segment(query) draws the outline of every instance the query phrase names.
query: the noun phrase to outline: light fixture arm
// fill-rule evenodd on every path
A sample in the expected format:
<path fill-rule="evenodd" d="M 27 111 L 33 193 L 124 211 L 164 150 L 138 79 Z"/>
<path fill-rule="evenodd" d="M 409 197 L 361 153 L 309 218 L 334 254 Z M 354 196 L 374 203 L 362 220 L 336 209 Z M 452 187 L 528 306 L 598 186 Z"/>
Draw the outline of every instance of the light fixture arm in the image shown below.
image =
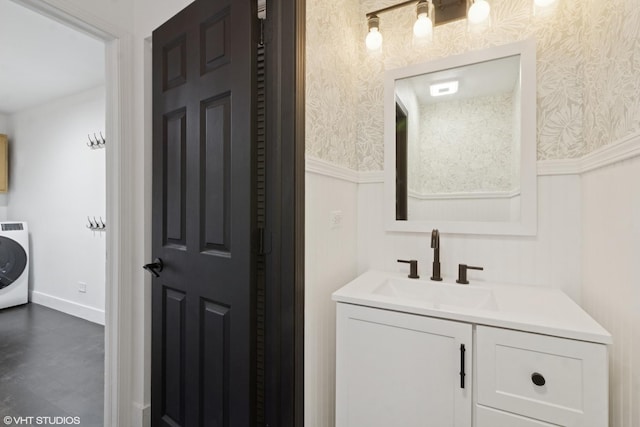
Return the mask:
<path fill-rule="evenodd" d="M 420 1 L 414 0 L 409 0 L 381 9 L 367 13 L 366 16 L 368 18 L 393 10 L 404 7 L 411 4 L 416 4 Z"/>

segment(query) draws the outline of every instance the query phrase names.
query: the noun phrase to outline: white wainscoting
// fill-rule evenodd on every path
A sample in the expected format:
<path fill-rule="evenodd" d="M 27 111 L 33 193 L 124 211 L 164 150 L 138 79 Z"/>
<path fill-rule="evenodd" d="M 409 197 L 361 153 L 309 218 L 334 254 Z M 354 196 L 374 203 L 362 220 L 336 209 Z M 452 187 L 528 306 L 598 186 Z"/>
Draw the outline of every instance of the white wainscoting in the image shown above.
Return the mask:
<path fill-rule="evenodd" d="M 640 427 L 640 271 L 639 267 L 640 255 L 640 156 L 582 174 L 582 206 L 583 230 L 582 263 L 583 276 L 582 299 L 584 309 L 613 335 L 613 345 L 609 347 L 610 379 L 610 427 Z"/>
<path fill-rule="evenodd" d="M 440 237 L 442 274 L 451 277 L 456 277 L 459 263 L 484 267 L 484 271 L 473 271 L 468 274 L 472 283 L 486 281 L 542 286 L 562 289 L 580 304 L 581 269 L 580 265 L 581 230 L 580 217 L 580 177 L 576 175 L 538 177 L 538 231 L 536 236 L 527 237 L 515 236 L 495 236 L 444 234 Z M 398 258 L 419 260 L 419 270 L 424 275 L 430 274 L 433 252 L 430 246 L 430 235 L 423 233 L 401 233 L 385 231 L 383 216 L 383 183 L 378 183 L 360 184 L 358 194 L 358 274 L 374 268 L 392 271 L 404 271 L 407 266 L 396 262 Z"/>
<path fill-rule="evenodd" d="M 357 226 L 357 183 L 307 171 L 306 176 L 305 283 L 305 426 L 314 427 L 329 427 L 334 425 L 335 411 L 335 330 L 336 308 L 331 298 L 332 293 L 357 276 L 357 269 Z M 342 220 L 334 221 L 338 216 Z M 336 226 L 332 222 L 340 222 Z"/>

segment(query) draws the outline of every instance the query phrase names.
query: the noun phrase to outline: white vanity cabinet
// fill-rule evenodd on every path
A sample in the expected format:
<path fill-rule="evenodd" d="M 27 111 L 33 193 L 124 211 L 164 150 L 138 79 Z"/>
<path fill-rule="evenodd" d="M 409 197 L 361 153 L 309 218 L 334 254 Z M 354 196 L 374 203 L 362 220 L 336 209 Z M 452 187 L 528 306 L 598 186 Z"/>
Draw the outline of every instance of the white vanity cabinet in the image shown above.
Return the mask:
<path fill-rule="evenodd" d="M 607 345 L 442 319 L 350 304 L 338 303 L 337 308 L 336 415 L 336 427 L 386 427 L 390 426 L 419 427 L 606 427 L 608 422 Z"/>
<path fill-rule="evenodd" d="M 347 304 L 338 304 L 337 308 L 336 411 L 336 427 L 425 427 L 470 427 L 472 416 L 472 325 L 464 323 Z"/>
<path fill-rule="evenodd" d="M 608 372 L 607 345 L 613 341 L 611 335 L 565 294 L 559 290 L 500 284 L 464 285 L 405 278 L 400 274 L 372 270 L 363 274 L 334 293 L 333 298 L 337 303 L 336 392 L 336 427 L 608 427 Z"/>

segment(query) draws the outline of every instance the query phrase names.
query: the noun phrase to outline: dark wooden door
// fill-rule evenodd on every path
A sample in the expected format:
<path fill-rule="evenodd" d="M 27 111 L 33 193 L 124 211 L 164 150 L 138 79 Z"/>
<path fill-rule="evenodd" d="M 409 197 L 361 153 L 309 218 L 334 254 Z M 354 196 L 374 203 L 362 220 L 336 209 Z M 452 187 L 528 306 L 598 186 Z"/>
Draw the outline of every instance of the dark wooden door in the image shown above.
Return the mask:
<path fill-rule="evenodd" d="M 152 426 L 171 426 L 242 427 L 252 425 L 255 418 L 255 262 L 252 250 L 252 234 L 255 230 L 254 182 L 255 98 L 255 2 L 244 0 L 197 0 L 153 32 L 153 145 L 152 256 L 162 260 L 162 269 L 153 280 L 152 301 Z"/>

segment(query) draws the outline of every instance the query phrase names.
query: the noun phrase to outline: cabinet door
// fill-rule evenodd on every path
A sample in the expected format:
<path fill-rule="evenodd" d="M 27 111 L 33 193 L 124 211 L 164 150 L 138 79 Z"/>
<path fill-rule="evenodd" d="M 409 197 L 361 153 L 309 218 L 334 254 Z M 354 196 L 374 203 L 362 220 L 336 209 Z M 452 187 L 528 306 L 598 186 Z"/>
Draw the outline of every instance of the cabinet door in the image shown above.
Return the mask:
<path fill-rule="evenodd" d="M 336 411 L 336 427 L 343 427 L 467 427 L 471 425 L 472 340 L 472 326 L 468 324 L 340 303 L 337 310 Z M 463 370 L 466 375 L 463 384 L 461 374 Z"/>

